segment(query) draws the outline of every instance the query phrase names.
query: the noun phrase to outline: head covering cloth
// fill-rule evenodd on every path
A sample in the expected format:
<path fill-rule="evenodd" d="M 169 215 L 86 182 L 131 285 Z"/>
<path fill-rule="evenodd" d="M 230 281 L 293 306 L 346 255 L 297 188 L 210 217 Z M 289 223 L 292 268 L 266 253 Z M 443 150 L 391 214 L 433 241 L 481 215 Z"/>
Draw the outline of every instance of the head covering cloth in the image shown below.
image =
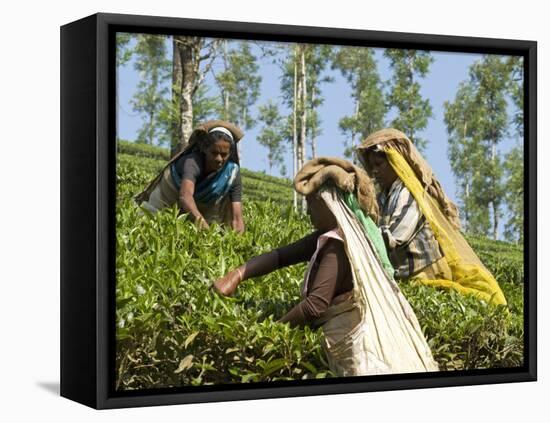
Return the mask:
<path fill-rule="evenodd" d="M 376 200 L 376 192 L 371 178 L 365 171 L 346 160 L 335 157 L 318 157 L 306 163 L 295 176 L 294 185 L 297 192 L 304 195 L 308 195 L 318 190 L 326 181 L 331 180 L 344 192 L 355 192 L 358 202 L 362 209 L 376 222 L 378 219 L 378 206 Z"/>
<path fill-rule="evenodd" d="M 367 137 L 357 149 L 359 158 L 366 169 L 368 169 L 368 163 L 366 163 L 366 155 L 369 150 L 376 147 L 383 152 L 386 147 L 390 147 L 397 151 L 407 162 L 424 188 L 439 204 L 442 210 L 449 220 L 456 228 L 460 228 L 460 221 L 457 207 L 446 195 L 440 183 L 434 174 L 431 168 L 408 137 L 402 132 L 396 129 L 388 128 L 375 132 Z"/>

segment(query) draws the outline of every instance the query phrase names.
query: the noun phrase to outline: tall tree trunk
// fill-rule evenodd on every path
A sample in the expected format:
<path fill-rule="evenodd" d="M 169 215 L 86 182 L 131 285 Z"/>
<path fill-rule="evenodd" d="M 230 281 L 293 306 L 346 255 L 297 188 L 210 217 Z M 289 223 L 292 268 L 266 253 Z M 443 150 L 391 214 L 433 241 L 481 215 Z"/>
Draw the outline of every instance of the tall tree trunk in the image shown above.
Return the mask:
<path fill-rule="evenodd" d="M 296 124 L 296 173 L 298 173 L 302 166 L 302 157 L 303 149 L 301 136 L 302 134 L 301 125 L 302 121 L 301 116 L 302 118 L 302 91 L 301 68 L 300 56 L 298 56 L 298 62 L 297 66 L 298 72 L 298 76 L 296 90 L 297 90 L 296 107 L 297 111 Z M 301 210 L 301 205 L 300 205 L 298 210 Z M 301 200 L 301 194 L 299 197 Z"/>
<path fill-rule="evenodd" d="M 407 115 L 409 119 L 412 112 L 412 102 L 409 98 L 413 96 L 410 90 L 413 86 L 414 80 L 414 64 L 412 59 L 413 59 L 414 52 L 409 52 L 408 61 L 409 75 L 408 73 L 409 85 L 409 96 L 407 103 Z M 407 128 L 405 133 L 414 144 L 415 139 L 415 135 L 413 129 L 414 128 Z"/>
<path fill-rule="evenodd" d="M 246 125 L 245 126 L 247 115 L 247 111 L 245 108 L 242 112 L 241 117 L 241 121 L 234 122 L 237 126 L 244 130 Z M 242 150 L 241 145 L 240 143 L 237 143 L 237 149 L 240 162 L 241 161 L 242 161 L 243 154 Z"/>
<path fill-rule="evenodd" d="M 465 201 L 464 208 L 465 214 L 464 219 L 466 223 L 466 227 L 470 230 L 470 204 L 469 200 L 470 194 L 470 183 L 468 173 L 465 176 Z M 468 124 L 465 119 L 463 126 L 463 132 L 462 137 L 465 142 L 467 135 Z"/>
<path fill-rule="evenodd" d="M 226 90 L 222 90 L 223 103 L 224 115 L 223 119 L 227 121 L 229 118 L 229 102 L 230 104 L 229 94 Z M 223 53 L 224 71 L 227 72 L 229 68 L 228 61 L 227 44 L 227 40 L 225 40 L 221 43 L 223 43 Z"/>
<path fill-rule="evenodd" d="M 307 98 L 306 77 L 305 54 L 305 50 L 307 46 L 303 45 L 300 51 L 300 61 L 301 63 L 300 70 L 301 98 L 301 128 L 299 142 L 299 149 L 300 153 L 299 157 L 300 161 L 299 168 L 303 167 L 305 160 L 306 141 L 307 115 Z M 307 208 L 305 196 L 302 196 L 302 212 L 305 213 Z"/>
<path fill-rule="evenodd" d="M 147 134 L 147 142 L 149 145 L 153 145 L 154 139 L 154 124 L 155 124 L 154 120 L 155 116 L 154 112 L 150 112 L 149 114 L 149 118 Z"/>
<path fill-rule="evenodd" d="M 470 187 L 470 183 L 468 179 L 468 177 L 466 177 L 465 186 L 465 201 L 466 203 L 464 208 L 465 212 L 465 220 L 468 230 L 470 230 L 470 220 L 469 207 Z"/>
<path fill-rule="evenodd" d="M 492 202 L 493 210 L 493 216 L 494 220 L 493 229 L 493 239 L 495 239 L 495 241 L 498 237 L 498 225 L 499 221 L 498 216 L 498 206 L 496 202 L 494 201 Z"/>
<path fill-rule="evenodd" d="M 315 133 L 316 127 L 312 125 L 311 132 L 311 143 L 312 153 L 312 157 L 314 160 L 317 156 L 316 145 Z M 311 97 L 311 101 L 312 105 L 312 107 L 315 101 L 315 91 L 316 90 L 312 89 Z"/>
<path fill-rule="evenodd" d="M 302 155 L 301 146 L 301 135 L 302 111 L 302 101 L 301 97 L 302 93 L 302 87 L 301 72 L 300 67 L 301 65 L 298 57 L 297 70 L 298 68 L 298 75 L 296 89 L 297 94 L 296 101 L 296 165 L 296 174 L 300 170 L 302 165 L 301 160 Z"/>
<path fill-rule="evenodd" d="M 184 44 L 180 44 L 180 48 L 182 61 L 182 87 L 180 103 L 181 128 L 180 137 L 180 150 L 186 146 L 192 131 L 193 119 L 193 104 L 192 99 L 196 75 L 196 69 L 198 66 L 197 59 L 195 56 L 193 46 L 186 43 Z"/>
<path fill-rule="evenodd" d="M 203 39 L 198 37 L 192 37 L 178 36 L 175 37 L 180 55 L 181 61 L 182 85 L 180 101 L 180 114 L 181 126 L 179 136 L 178 151 L 181 151 L 187 144 L 193 129 L 193 95 L 198 87 L 200 74 L 199 75 L 200 55 Z"/>
<path fill-rule="evenodd" d="M 174 36 L 175 62 L 173 69 L 173 80 L 179 83 L 179 78 L 181 78 L 181 89 L 179 95 L 179 101 L 177 109 L 179 120 L 179 130 L 177 134 L 177 147 L 172 153 L 176 153 L 186 147 L 190 136 L 193 130 L 193 97 L 196 93 L 206 74 L 210 71 L 216 52 L 219 48 L 220 43 L 218 39 L 211 43 L 207 54 L 201 57 L 201 51 L 205 43 L 205 39 L 200 37 Z M 201 62 L 209 60 L 201 73 L 200 69 Z M 176 51 L 179 56 L 177 59 Z M 179 86 L 176 82 L 175 87 Z M 178 71 L 181 76 L 178 77 Z"/>
<path fill-rule="evenodd" d="M 498 203 L 496 197 L 496 186 L 497 182 L 494 176 L 492 176 L 492 198 L 493 220 L 493 239 L 497 240 L 498 236 Z M 496 158 L 496 142 L 493 139 L 491 149 L 491 158 L 493 166 L 495 166 Z"/>
<path fill-rule="evenodd" d="M 351 142 L 352 150 L 351 154 L 353 162 L 356 166 L 358 164 L 357 161 L 356 147 L 357 143 L 356 142 L 356 135 L 357 135 L 355 127 L 352 126 L 351 137 Z M 359 114 L 359 96 L 357 96 L 355 100 L 354 111 L 354 122 L 358 122 L 357 121 Z"/>
<path fill-rule="evenodd" d="M 173 154 L 179 148 L 181 128 L 181 104 L 182 78 L 181 56 L 176 36 L 174 36 L 172 42 L 173 50 L 172 73 L 172 98 L 171 131 L 171 149 Z"/>
<path fill-rule="evenodd" d="M 293 114 L 293 139 L 292 143 L 293 153 L 293 164 L 292 179 L 294 179 L 296 175 L 297 171 L 297 100 L 298 102 L 297 95 L 298 91 L 297 82 L 297 47 L 294 47 L 294 91 Z M 293 204 L 294 210 L 297 210 L 297 194 L 296 190 L 293 190 Z"/>

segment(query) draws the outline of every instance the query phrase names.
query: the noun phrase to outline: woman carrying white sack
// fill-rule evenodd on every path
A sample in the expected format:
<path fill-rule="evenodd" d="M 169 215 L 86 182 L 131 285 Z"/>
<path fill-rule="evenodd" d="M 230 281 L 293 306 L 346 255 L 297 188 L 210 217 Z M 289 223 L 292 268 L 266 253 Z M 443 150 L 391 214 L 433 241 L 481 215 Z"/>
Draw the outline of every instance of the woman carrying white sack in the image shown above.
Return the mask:
<path fill-rule="evenodd" d="M 338 158 L 320 157 L 305 164 L 294 180 L 295 190 L 306 196 L 310 218 L 317 231 L 292 244 L 255 257 L 216 281 L 213 286 L 222 295 L 232 295 L 241 281 L 264 275 L 280 268 L 309 260 L 302 288 L 302 300 L 279 320 L 297 326 L 322 327 L 324 338 L 323 346 L 332 372 L 339 376 L 351 376 L 412 373 L 439 370 L 415 315 L 393 278 L 393 273 L 380 232 L 376 225 L 378 214 L 373 183 L 367 173 L 347 161 Z"/>

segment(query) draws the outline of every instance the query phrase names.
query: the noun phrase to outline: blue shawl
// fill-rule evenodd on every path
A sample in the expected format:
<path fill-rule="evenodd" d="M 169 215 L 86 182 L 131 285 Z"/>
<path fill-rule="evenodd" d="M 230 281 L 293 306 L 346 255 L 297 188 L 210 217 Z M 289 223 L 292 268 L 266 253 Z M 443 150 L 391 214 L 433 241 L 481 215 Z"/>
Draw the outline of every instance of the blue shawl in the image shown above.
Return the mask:
<path fill-rule="evenodd" d="M 235 163 L 231 161 L 227 161 L 223 167 L 219 170 L 210 174 L 202 181 L 195 186 L 194 198 L 196 202 L 199 202 L 205 204 L 217 204 L 227 195 L 234 182 L 239 170 L 239 166 Z M 177 171 L 174 163 L 170 167 L 172 178 L 178 190 L 181 185 L 182 179 Z"/>

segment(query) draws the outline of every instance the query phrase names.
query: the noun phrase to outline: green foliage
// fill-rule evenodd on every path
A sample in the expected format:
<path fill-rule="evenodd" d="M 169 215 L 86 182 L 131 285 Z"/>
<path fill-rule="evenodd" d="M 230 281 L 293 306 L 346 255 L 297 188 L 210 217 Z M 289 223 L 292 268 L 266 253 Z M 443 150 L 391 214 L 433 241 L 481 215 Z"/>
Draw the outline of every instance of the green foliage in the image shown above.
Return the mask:
<path fill-rule="evenodd" d="M 284 204 L 292 201 L 292 189 L 290 183 L 286 185 L 268 183 L 267 184 L 263 174 L 253 173 L 249 176 L 242 172 L 243 190 L 243 197 L 247 200 L 269 200 L 282 203 Z"/>
<path fill-rule="evenodd" d="M 170 158 L 170 151 L 167 149 L 161 147 L 143 144 L 140 144 L 124 140 L 117 140 L 117 153 L 122 154 L 129 154 L 135 156 L 168 161 Z"/>
<path fill-rule="evenodd" d="M 524 179 L 524 152 L 521 143 L 524 136 L 524 85 L 523 58 L 518 56 L 511 56 L 508 60 L 507 64 L 510 70 L 510 76 L 508 82 L 508 91 L 516 110 L 512 113 L 511 120 L 515 127 L 515 131 L 519 140 L 520 144 L 506 155 L 504 165 L 506 173 L 505 189 L 506 195 L 506 201 L 509 211 L 510 216 L 505 229 L 505 235 L 506 239 L 513 241 L 523 242 L 524 236 L 523 220 L 524 212 L 524 203 L 523 199 L 524 193 L 523 187 Z"/>
<path fill-rule="evenodd" d="M 326 66 L 330 61 L 333 55 L 332 48 L 328 46 L 317 46 L 309 44 L 290 44 L 283 48 L 282 61 L 279 62 L 282 74 L 280 78 L 281 84 L 281 94 L 284 104 L 291 112 L 284 120 L 285 124 L 282 131 L 284 139 L 290 143 L 294 142 L 294 131 L 297 137 L 295 151 L 293 149 L 293 160 L 299 169 L 306 161 L 306 149 L 308 142 L 311 148 L 310 158 L 317 157 L 316 139 L 321 133 L 321 118 L 318 112 L 319 107 L 325 102 L 320 85 L 332 82 L 333 78 L 326 74 Z M 297 112 L 294 120 L 294 108 Z"/>
<path fill-rule="evenodd" d="M 285 147 L 283 143 L 283 130 L 282 117 L 280 116 L 277 104 L 270 100 L 266 104 L 259 107 L 259 114 L 258 118 L 262 124 L 262 128 L 260 133 L 257 138 L 258 143 L 259 143 L 268 149 L 269 174 L 271 172 L 273 165 L 279 165 L 281 168 L 283 164 L 283 154 L 285 151 Z"/>
<path fill-rule="evenodd" d="M 465 237 L 484 264 L 491 272 L 497 281 L 504 281 L 513 284 L 523 284 L 524 280 L 524 267 L 523 246 L 502 241 L 492 240 L 486 237 L 469 235 Z"/>
<path fill-rule="evenodd" d="M 221 94 L 220 115 L 225 120 L 233 122 L 244 129 L 250 129 L 255 125 L 255 121 L 250 113 L 250 109 L 258 99 L 261 77 L 258 73 L 259 67 L 256 62 L 256 57 L 252 54 L 249 42 L 239 42 L 237 47 L 227 50 L 228 45 L 232 45 L 226 40 L 224 40 L 223 65 L 224 71 L 216 75 L 216 80 L 220 88 Z"/>
<path fill-rule="evenodd" d="M 508 123 L 506 94 L 510 87 L 510 65 L 499 56 L 487 55 L 470 67 L 469 80 L 461 84 L 455 98 L 454 103 L 445 103 L 445 121 L 449 135 L 449 155 L 453 171 L 460 181 L 461 187 L 459 192 L 466 221 L 466 228 L 470 231 L 498 238 L 498 227 L 502 214 L 501 207 L 505 198 L 504 169 L 501 156 L 496 147 L 508 133 Z"/>
<path fill-rule="evenodd" d="M 403 292 L 413 307 L 434 356 L 441 370 L 479 369 L 501 367 L 523 366 L 523 285 L 505 283 L 501 285 L 510 307 L 488 305 L 471 296 L 464 296 L 457 293 L 444 291 L 425 286 L 406 284 L 401 285 Z"/>
<path fill-rule="evenodd" d="M 471 84 L 462 82 L 452 103 L 448 102 L 444 104 L 445 113 L 444 117 L 449 136 L 448 141 L 448 154 L 452 170 L 458 182 L 458 197 L 460 201 L 461 213 L 465 230 L 470 233 L 488 235 L 490 228 L 489 202 L 485 195 L 487 180 L 486 167 L 478 164 L 486 162 L 487 153 L 482 141 L 476 133 L 476 124 L 483 118 L 479 111 L 475 99 L 475 90 Z"/>
<path fill-rule="evenodd" d="M 213 95 L 209 95 L 210 88 L 205 84 L 201 84 L 194 93 L 192 98 L 193 100 L 193 128 L 204 122 L 217 117 L 215 111 L 219 109 L 220 105 L 220 101 L 218 97 Z"/>
<path fill-rule="evenodd" d="M 418 79 L 426 76 L 433 59 L 429 52 L 418 50 L 387 49 L 384 54 L 390 61 L 390 65 L 394 73 L 391 82 L 391 87 L 388 96 L 389 107 L 395 107 L 399 115 L 391 122 L 391 126 L 404 132 L 422 153 L 428 143 L 417 134 L 427 127 L 428 120 L 432 115 L 432 108 L 428 99 L 423 99 L 420 93 L 420 86 Z"/>
<path fill-rule="evenodd" d="M 481 139 L 495 142 L 499 142 L 507 133 L 507 124 L 508 120 L 506 110 L 506 101 L 505 96 L 509 78 L 509 67 L 499 56 L 491 55 L 485 55 L 482 60 L 474 63 L 470 69 L 470 81 L 476 93 L 475 98 L 478 107 L 481 113 L 484 113 L 484 118 L 480 120 L 476 126 L 477 131 L 479 131 Z"/>
<path fill-rule="evenodd" d="M 498 144 L 507 134 L 508 117 L 506 109 L 507 105 L 505 97 L 509 71 L 506 64 L 499 56 L 489 55 L 484 57 L 482 61 L 473 64 L 470 70 L 470 80 L 476 92 L 475 99 L 480 115 L 484 117 L 478 121 L 475 127 L 478 136 L 486 152 L 484 162 L 476 164 L 483 167 L 486 177 L 486 181 L 483 187 L 485 191 L 483 197 L 491 205 L 492 225 L 492 237 L 497 240 L 498 234 L 498 223 L 503 214 L 500 209 L 504 199 L 503 170 L 501 158 L 496 149 Z"/>
<path fill-rule="evenodd" d="M 246 178 L 255 178 L 270 184 L 277 185 L 285 188 L 289 190 L 290 194 L 292 194 L 292 180 L 268 175 L 261 172 L 255 172 L 241 167 L 241 175 Z"/>
<path fill-rule="evenodd" d="M 132 39 L 132 34 L 128 33 L 118 32 L 116 34 L 116 61 L 117 67 L 123 66 L 131 59 L 132 53 L 132 49 L 128 47 Z"/>
<path fill-rule="evenodd" d="M 506 201 L 508 206 L 510 217 L 505 226 L 505 238 L 511 241 L 523 242 L 524 236 L 524 151 L 522 145 L 518 145 L 511 150 L 505 157 L 504 167 L 506 172 L 506 179 L 504 187 Z"/>
<path fill-rule="evenodd" d="M 383 86 L 378 72 L 373 50 L 362 47 L 341 47 L 335 55 L 333 67 L 339 69 L 350 85 L 355 106 L 354 115 L 342 117 L 339 122 L 340 129 L 346 137 L 344 155 L 349 158 L 353 157 L 356 144 L 372 133 L 384 127 L 384 119 L 387 109 L 384 99 Z"/>
<path fill-rule="evenodd" d="M 165 114 L 170 105 L 166 98 L 168 91 L 166 84 L 170 75 L 171 63 L 166 57 L 166 37 L 157 35 L 139 34 L 134 52 L 136 59 L 134 66 L 140 76 L 136 92 L 132 100 L 133 109 L 143 116 L 143 124 L 137 135 L 137 142 L 149 144 L 153 144 L 155 140 L 161 144 L 169 139 L 169 134 L 161 126 L 158 115 Z"/>
<path fill-rule="evenodd" d="M 183 216 L 177 217 L 177 209 L 167 210 L 154 216 L 142 212 L 132 204 L 131 195 L 162 166 L 161 162 L 121 155 L 118 163 L 117 251 L 117 353 L 118 385 L 120 389 L 237 382 L 313 378 L 327 376 L 327 366 L 320 347 L 319 331 L 293 329 L 276 322 L 299 298 L 299 289 L 305 265 L 282 270 L 243 284 L 235 299 L 223 299 L 209 290 L 210 283 L 250 257 L 287 243 L 311 231 L 310 225 L 289 208 L 277 205 L 272 201 L 246 202 L 244 210 L 247 232 L 241 236 L 216 224 L 206 231 L 199 231 Z M 278 228 L 275 232 L 265 231 L 266 227 Z"/>
<path fill-rule="evenodd" d="M 132 199 L 166 162 L 161 160 L 120 153 L 117 158 L 116 267 L 116 381 L 118 390 L 319 378 L 332 376 L 320 345 L 322 335 L 319 330 L 295 329 L 277 322 L 298 300 L 306 264 L 289 267 L 243 283 L 234 298 L 221 298 L 208 288 L 214 280 L 252 257 L 296 240 L 313 230 L 305 218 L 292 210 L 290 182 L 243 169 L 245 234 L 240 235 L 231 230 L 214 224 L 207 230 L 199 230 L 174 208 L 151 215 L 135 206 Z M 509 303 L 509 310 L 487 305 L 472 297 L 463 297 L 454 293 L 403 283 L 401 287 L 414 308 L 434 354 L 442 370 L 521 366 L 523 361 L 523 271 L 514 273 L 512 269 L 523 269 L 521 247 L 482 238 L 471 238 L 470 242 L 499 280 Z M 247 191 L 252 184 L 257 184 L 257 191 Z M 274 198 L 264 201 L 265 194 Z"/>
<path fill-rule="evenodd" d="M 506 64 L 507 64 L 510 74 L 508 81 L 508 91 L 515 107 L 515 110 L 511 119 L 515 126 L 518 136 L 523 139 L 524 131 L 524 85 L 524 81 L 523 58 L 519 56 L 510 56 Z"/>
<path fill-rule="evenodd" d="M 321 126 L 322 122 L 318 109 L 324 104 L 324 98 L 321 89 L 322 84 L 333 82 L 333 78 L 329 76 L 325 73 L 326 66 L 333 55 L 332 47 L 327 45 L 321 45 L 319 46 L 308 46 L 305 51 L 306 71 L 306 90 L 307 94 L 306 103 L 307 112 L 306 125 L 306 137 L 309 141 L 311 148 L 311 154 L 310 158 L 316 157 L 317 153 L 316 139 L 322 134 Z"/>

